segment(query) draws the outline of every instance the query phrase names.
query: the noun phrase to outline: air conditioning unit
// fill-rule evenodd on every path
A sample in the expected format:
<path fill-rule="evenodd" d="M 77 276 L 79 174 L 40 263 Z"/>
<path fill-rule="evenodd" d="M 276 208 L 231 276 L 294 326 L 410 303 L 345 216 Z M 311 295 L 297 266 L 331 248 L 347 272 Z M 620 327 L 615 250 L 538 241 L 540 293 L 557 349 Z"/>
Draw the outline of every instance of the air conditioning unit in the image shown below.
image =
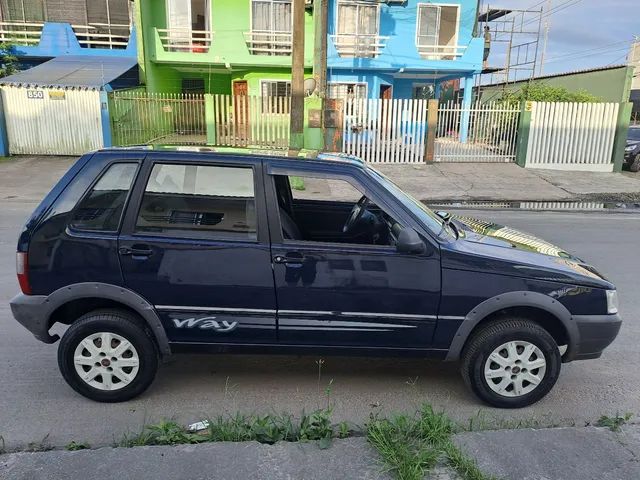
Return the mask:
<path fill-rule="evenodd" d="M 407 3 L 407 0 L 379 0 L 380 3 L 385 3 L 389 5 L 403 5 Z"/>

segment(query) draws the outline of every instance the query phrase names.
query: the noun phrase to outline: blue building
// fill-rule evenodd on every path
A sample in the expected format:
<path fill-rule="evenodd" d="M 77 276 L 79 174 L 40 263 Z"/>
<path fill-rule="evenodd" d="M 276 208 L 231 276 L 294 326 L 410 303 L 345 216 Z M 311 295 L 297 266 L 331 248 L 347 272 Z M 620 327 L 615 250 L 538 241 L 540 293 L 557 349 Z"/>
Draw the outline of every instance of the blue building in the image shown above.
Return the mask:
<path fill-rule="evenodd" d="M 333 0 L 329 3 L 327 68 L 328 96 L 334 98 L 391 98 L 402 99 L 439 97 L 442 83 L 454 79 L 461 79 L 461 85 L 464 89 L 463 104 L 470 105 L 474 74 L 481 72 L 484 42 L 483 38 L 473 37 L 477 23 L 478 1 L 473 0 L 388 0 L 384 3 L 371 0 Z"/>

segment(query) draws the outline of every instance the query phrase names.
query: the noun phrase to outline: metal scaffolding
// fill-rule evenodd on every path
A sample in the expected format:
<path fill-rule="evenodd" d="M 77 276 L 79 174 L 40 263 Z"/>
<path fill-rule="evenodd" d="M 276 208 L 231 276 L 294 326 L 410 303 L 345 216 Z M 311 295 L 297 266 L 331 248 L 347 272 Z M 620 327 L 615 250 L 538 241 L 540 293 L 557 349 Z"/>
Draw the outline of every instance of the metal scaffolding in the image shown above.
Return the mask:
<path fill-rule="evenodd" d="M 491 46 L 488 59 L 483 68 L 481 75 L 477 75 L 476 84 L 479 90 L 485 85 L 501 83 L 505 86 L 511 82 L 530 79 L 534 77 L 538 63 L 538 51 L 543 15 L 543 8 L 535 10 L 522 10 L 497 8 L 487 5 L 486 9 L 478 15 L 479 33 L 483 35 L 485 26 L 489 26 L 491 37 Z"/>

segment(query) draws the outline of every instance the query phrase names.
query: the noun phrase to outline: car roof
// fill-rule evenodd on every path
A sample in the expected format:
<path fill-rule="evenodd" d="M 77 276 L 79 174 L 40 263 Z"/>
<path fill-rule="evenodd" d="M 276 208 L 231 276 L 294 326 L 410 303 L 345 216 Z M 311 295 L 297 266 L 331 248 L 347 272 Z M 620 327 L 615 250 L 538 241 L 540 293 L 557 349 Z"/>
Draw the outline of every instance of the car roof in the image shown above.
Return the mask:
<path fill-rule="evenodd" d="M 321 153 L 303 150 L 296 156 L 288 156 L 285 151 L 252 150 L 245 148 L 221 147 L 197 146 L 162 145 L 138 145 L 140 146 L 118 147 L 112 147 L 99 150 L 97 152 L 116 152 L 121 153 L 125 151 L 150 152 L 168 152 L 196 154 L 201 154 L 205 156 L 212 153 L 216 153 L 216 159 L 223 159 L 225 156 L 231 159 L 259 157 L 265 159 L 296 162 L 313 160 L 314 162 L 324 164 L 328 166 L 332 165 L 351 166 L 364 169 L 366 165 L 364 161 L 357 157 L 341 153 L 335 153 L 331 152 Z"/>

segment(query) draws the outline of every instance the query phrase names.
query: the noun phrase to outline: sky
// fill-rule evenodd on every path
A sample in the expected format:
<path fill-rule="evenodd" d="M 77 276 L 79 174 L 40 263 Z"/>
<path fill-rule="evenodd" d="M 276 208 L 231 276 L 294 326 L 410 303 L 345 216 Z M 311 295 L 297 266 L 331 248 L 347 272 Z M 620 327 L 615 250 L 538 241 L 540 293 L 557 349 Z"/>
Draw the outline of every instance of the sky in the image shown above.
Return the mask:
<path fill-rule="evenodd" d="M 534 6 L 538 9 L 551 3 L 551 15 L 543 17 L 542 22 L 549 21 L 549 34 L 543 73 L 548 74 L 616 64 L 626 63 L 626 58 L 635 35 L 640 36 L 640 0 L 483 0 L 483 9 L 489 4 L 494 8 L 527 9 Z M 537 29 L 536 21 L 528 26 Z M 496 51 L 497 62 L 500 56 Z M 553 12 L 554 7 L 559 10 Z M 542 34 L 540 46 L 542 48 Z"/>

